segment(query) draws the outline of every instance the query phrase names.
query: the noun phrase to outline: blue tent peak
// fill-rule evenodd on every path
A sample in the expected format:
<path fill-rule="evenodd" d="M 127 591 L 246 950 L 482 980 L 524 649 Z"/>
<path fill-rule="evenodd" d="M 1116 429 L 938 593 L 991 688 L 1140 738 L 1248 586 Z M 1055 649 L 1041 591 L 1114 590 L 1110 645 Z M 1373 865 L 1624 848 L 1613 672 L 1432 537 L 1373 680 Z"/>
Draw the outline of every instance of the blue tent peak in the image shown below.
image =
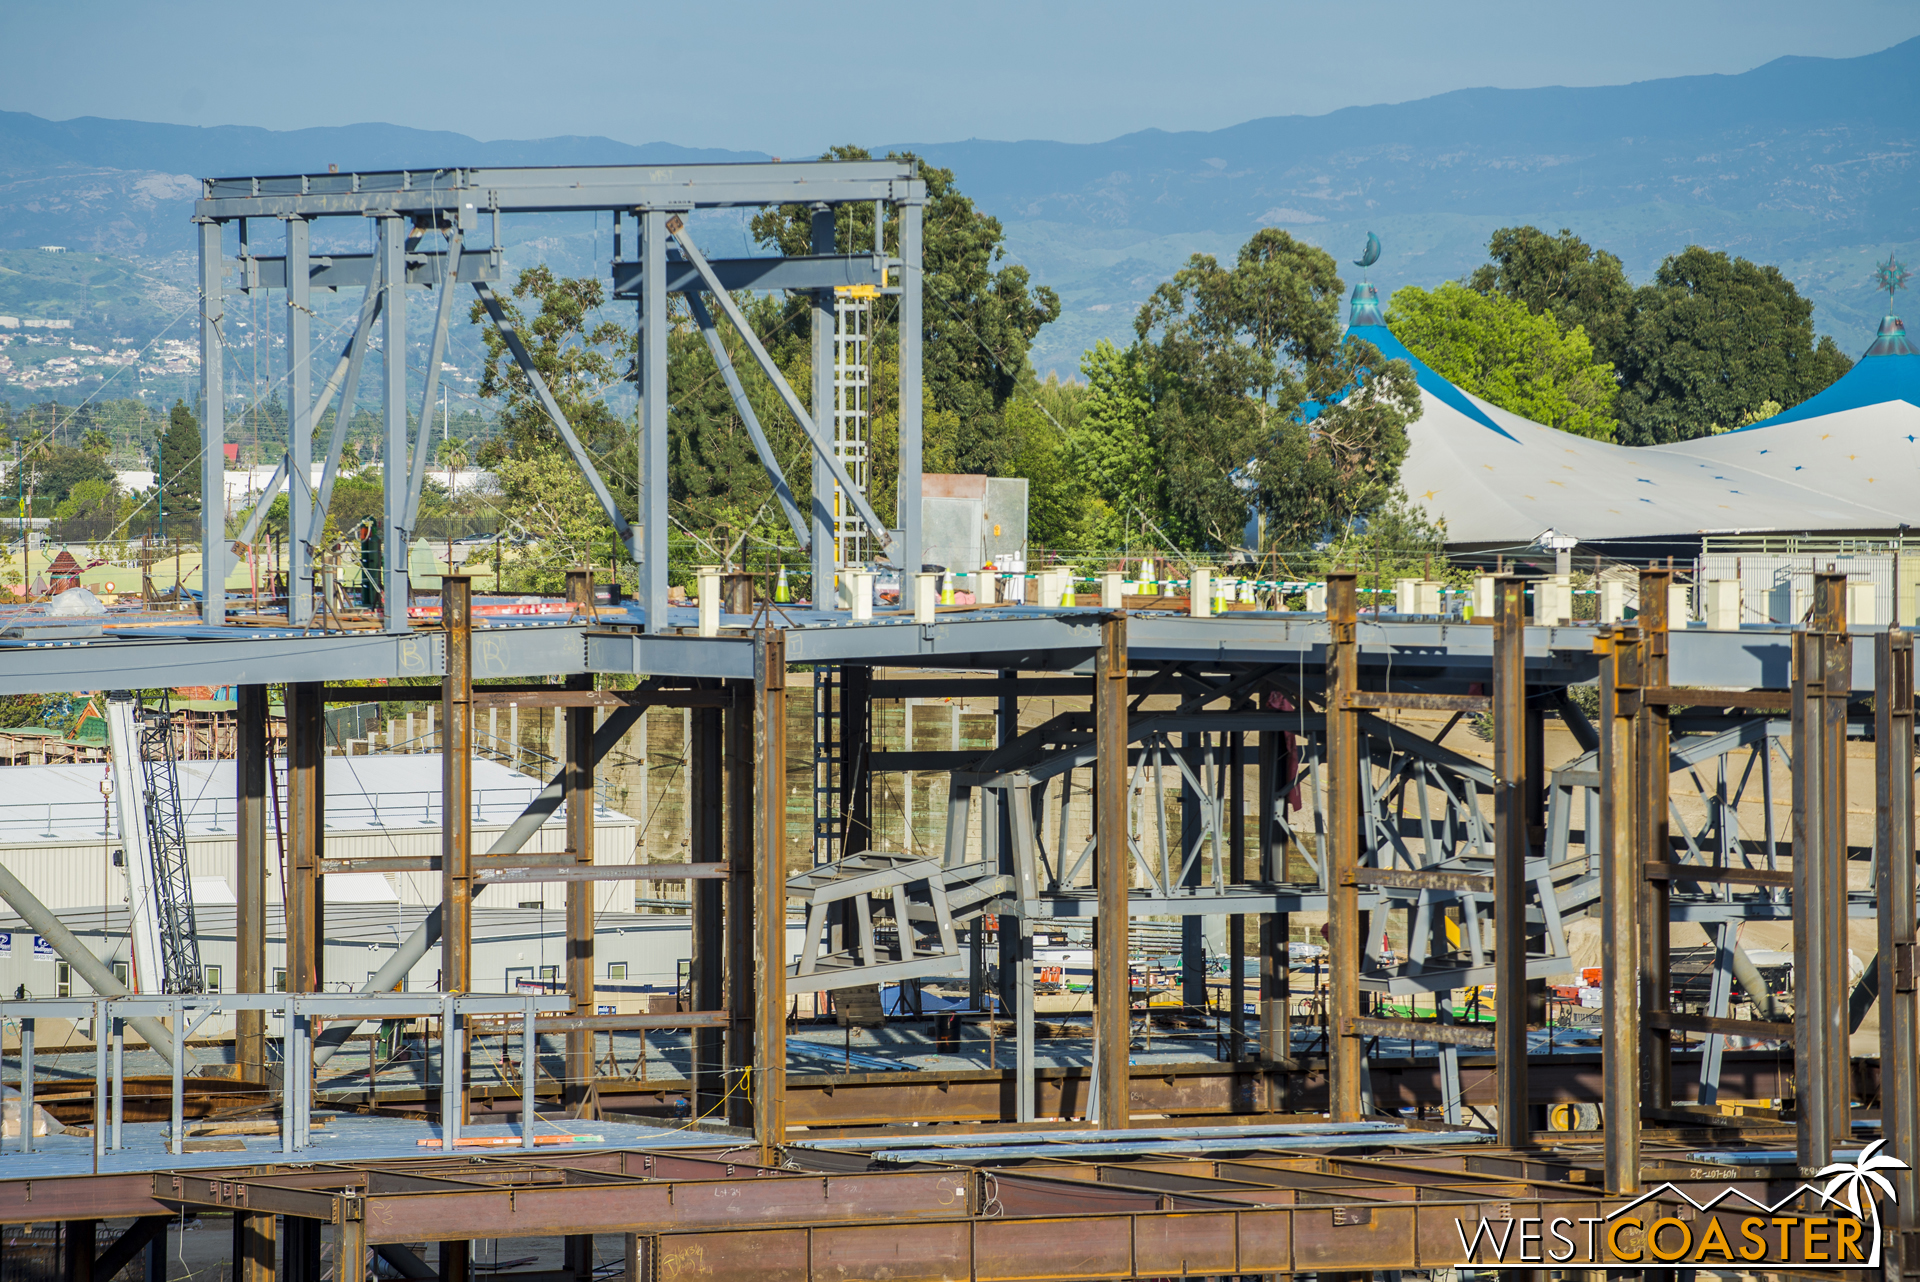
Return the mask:
<path fill-rule="evenodd" d="M 1904 401 L 1920 408 L 1920 350 L 1909 340 L 1901 318 L 1890 314 L 1881 321 L 1876 339 L 1851 370 L 1818 394 L 1781 414 L 1737 430 L 1749 431 L 1893 401 Z"/>
<path fill-rule="evenodd" d="M 1381 313 L 1376 289 L 1371 285 L 1363 283 L 1355 287 L 1351 299 L 1348 338 L 1361 338 L 1373 344 L 1386 358 L 1405 360 L 1413 368 L 1419 388 L 1465 416 L 1510 440 L 1517 439 L 1497 424 L 1459 388 L 1429 368 L 1397 339 L 1386 325 Z"/>

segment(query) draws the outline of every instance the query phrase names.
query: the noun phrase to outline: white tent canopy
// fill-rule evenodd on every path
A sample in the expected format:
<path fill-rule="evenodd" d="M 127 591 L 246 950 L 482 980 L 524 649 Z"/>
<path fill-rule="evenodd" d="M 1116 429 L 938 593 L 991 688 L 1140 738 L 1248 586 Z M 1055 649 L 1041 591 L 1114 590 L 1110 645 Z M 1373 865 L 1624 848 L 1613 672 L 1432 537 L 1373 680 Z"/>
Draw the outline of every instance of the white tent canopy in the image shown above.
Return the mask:
<path fill-rule="evenodd" d="M 1444 525 L 1448 543 L 1464 545 L 1527 545 L 1549 528 L 1587 542 L 1696 538 L 1705 534 L 1861 530 L 1886 531 L 1920 520 L 1920 355 L 1876 347 L 1853 371 L 1801 407 L 1746 430 L 1661 447 L 1633 448 L 1576 436 L 1504 411 L 1466 393 L 1422 364 L 1386 328 L 1370 285 L 1355 288 L 1350 333 L 1413 365 L 1421 389 L 1423 413 L 1409 428 L 1410 446 L 1400 481 L 1411 500 Z"/>

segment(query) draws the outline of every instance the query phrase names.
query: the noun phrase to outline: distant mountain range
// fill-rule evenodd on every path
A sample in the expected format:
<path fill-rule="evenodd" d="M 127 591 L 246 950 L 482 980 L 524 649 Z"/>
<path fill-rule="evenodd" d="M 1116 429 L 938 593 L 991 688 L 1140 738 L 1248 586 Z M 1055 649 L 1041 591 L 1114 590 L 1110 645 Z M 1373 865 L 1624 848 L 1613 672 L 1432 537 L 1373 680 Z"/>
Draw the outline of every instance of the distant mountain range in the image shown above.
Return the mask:
<path fill-rule="evenodd" d="M 1568 228 L 1619 254 L 1641 280 L 1667 255 L 1695 242 L 1781 266 L 1817 304 L 1816 324 L 1852 352 L 1866 347 L 1882 308 L 1868 283 L 1871 260 L 1920 241 L 1920 39 L 1856 59 L 1783 58 L 1741 75 L 1688 77 L 1589 89 L 1465 90 L 1412 102 L 1258 120 L 1211 132 L 1146 131 L 1095 144 L 977 141 L 905 146 L 955 173 L 962 188 L 1007 225 L 1011 253 L 1062 294 L 1067 312 L 1036 344 L 1036 367 L 1071 374 L 1083 349 L 1098 337 L 1125 338 L 1140 301 L 1194 251 L 1229 257 L 1259 226 L 1278 225 L 1350 259 L 1373 229 L 1387 245 L 1371 279 L 1382 291 L 1459 276 L 1483 258 L 1488 233 L 1512 222 Z M 478 164 L 645 163 L 764 159 L 764 154 L 627 144 L 596 136 L 498 142 L 382 124 L 283 132 L 240 127 L 200 128 L 87 118 L 57 123 L 20 113 L 0 113 L 0 249 L 52 242 L 145 260 L 182 260 L 191 243 L 188 216 L 195 176 L 289 172 L 322 167 L 385 168 Z M 565 271 L 587 270 L 596 250 L 589 230 L 555 223 L 527 242 Z"/>

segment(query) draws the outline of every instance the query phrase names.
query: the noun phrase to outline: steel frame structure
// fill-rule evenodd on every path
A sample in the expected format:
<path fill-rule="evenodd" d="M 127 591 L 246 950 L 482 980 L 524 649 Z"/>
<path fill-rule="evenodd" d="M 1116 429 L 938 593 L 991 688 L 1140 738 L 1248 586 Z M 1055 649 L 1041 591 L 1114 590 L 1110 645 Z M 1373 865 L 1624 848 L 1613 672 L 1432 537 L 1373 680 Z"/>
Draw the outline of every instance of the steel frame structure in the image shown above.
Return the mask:
<path fill-rule="evenodd" d="M 289 1000 L 318 1002 L 327 874 L 401 865 L 330 858 L 324 845 L 322 708 L 368 692 L 327 682 L 417 676 L 441 681 L 446 768 L 442 907 L 322 1032 L 303 1032 L 285 1108 L 295 1127 L 311 1099 L 311 1074 L 428 950 L 440 945 L 449 1063 L 459 1063 L 474 891 L 490 879 L 567 882 L 567 1006 L 545 1025 L 568 1034 L 565 1107 L 578 1117 L 598 1110 L 587 1035 L 641 1018 L 593 1013 L 591 881 L 593 766 L 650 705 L 693 708 L 693 878 L 698 1099 L 752 1130 L 760 1168 L 773 1170 L 796 1125 L 833 1115 L 816 1104 L 789 1113 L 785 1015 L 788 990 L 966 968 L 958 926 L 986 911 L 1003 916 L 1001 967 L 1022 1033 L 1032 1032 L 1031 925 L 1043 917 L 1090 917 L 1096 932 L 1095 1052 L 1085 1088 L 1034 1071 L 1028 1035 L 999 1119 L 1074 1116 L 1125 1131 L 1142 1087 L 1129 1068 L 1129 918 L 1158 915 L 1259 917 L 1261 1039 L 1250 1045 L 1236 1013 L 1232 1112 L 1262 1112 L 1324 1095 L 1333 1122 L 1351 1126 L 1416 1089 L 1368 1053 L 1381 1037 L 1438 1047 L 1432 1080 L 1449 1120 L 1464 1120 L 1463 1052 L 1492 1049 L 1498 1137 L 1512 1155 L 1542 1144 L 1526 1040 L 1528 986 L 1567 967 L 1566 918 L 1597 912 L 1607 945 L 1602 1161 L 1594 1185 L 1621 1196 L 1644 1187 L 1661 1126 L 1699 1122 L 1676 1098 L 1674 1034 L 1702 1034 L 1700 1099 L 1718 1086 L 1726 1036 L 1774 1036 L 1796 1046 L 1798 1166 L 1822 1166 L 1852 1131 L 1845 921 L 1878 913 L 1887 1133 L 1918 1145 L 1916 1058 L 1912 645 L 1906 632 L 1848 629 L 1837 579 L 1821 576 L 1813 624 L 1723 633 L 1669 626 L 1665 572 L 1647 572 L 1631 626 L 1527 627 L 1518 579 L 1501 578 L 1488 624 L 1359 614 L 1353 575 L 1331 575 L 1326 613 L 1214 617 L 1006 605 L 919 618 L 907 610 L 857 622 L 830 604 L 836 486 L 899 568 L 919 568 L 919 217 L 925 189 L 903 163 L 415 172 L 208 180 L 201 204 L 203 378 L 219 390 L 226 221 L 286 219 L 284 259 L 239 254 L 232 288 L 285 290 L 292 366 L 294 528 L 311 528 L 338 460 L 337 436 L 309 493 L 313 429 L 334 397 L 351 404 L 375 321 L 385 324 L 386 629 L 348 635 L 317 628 L 303 588 L 286 628 L 228 626 L 218 556 L 208 556 L 201 627 L 1 641 L 0 693 L 215 683 L 242 687 L 243 739 L 261 744 L 267 683 L 288 687 Z M 406 542 L 425 452 L 406 441 L 405 290 L 441 288 L 427 391 L 437 379 L 454 283 L 472 285 L 524 370 L 532 368 L 493 293 L 502 216 L 597 209 L 635 215 L 640 258 L 614 263 L 616 295 L 639 300 L 642 504 L 631 516 L 599 496 L 642 570 L 634 607 L 599 610 L 588 571 L 568 576 L 569 622 L 481 627 L 464 576 L 446 576 L 440 627 L 416 631 L 406 617 Z M 682 292 L 755 436 L 761 436 L 717 332 L 716 310 L 733 324 L 814 445 L 813 510 L 801 513 L 776 467 L 773 485 L 814 562 L 816 608 L 724 615 L 718 636 L 666 603 L 666 297 Z M 899 529 L 883 527 L 833 451 L 834 287 L 900 290 L 902 407 Z M 556 675 L 536 697 L 566 713 L 565 760 L 526 814 L 483 853 L 464 826 L 475 708 Z M 835 668 L 831 857 L 796 879 L 785 868 L 787 675 Z M 939 693 L 997 697 L 999 743 L 965 754 L 873 751 L 872 703 L 929 687 L 929 679 L 874 674 L 919 666 L 999 674 L 938 684 Z M 983 816 L 980 859 L 874 850 L 873 777 L 912 768 L 949 773 L 949 833 Z M 263 952 L 264 773 L 239 771 L 241 1064 L 265 1072 Z M 777 204 L 812 210 L 812 256 L 709 261 L 685 220 L 695 210 Z M 1752 986 L 1731 926 L 1791 917 L 1800 956 L 1794 1022 L 1727 1019 L 1732 985 Z M 809 290 L 815 300 L 813 415 L 743 323 L 730 289 Z M 1756 852 L 1733 831 L 1724 780 L 1733 754 L 1771 756 L 1790 739 L 1795 829 Z M 1331 995 L 1323 1045 L 1302 1055 L 1290 1035 L 1286 956 L 1291 914 L 1329 914 Z M 1848 893 L 1844 760 L 1849 734 L 1876 741 L 1877 895 Z M 1495 1028 L 1380 1018 L 1365 1009 L 1368 993 L 1439 993 L 1490 981 L 1499 989 Z M 306 311 L 314 288 L 365 287 L 354 334 L 316 397 Z M 1700 922 L 1717 944 L 1708 1014 L 1670 1009 L 1670 923 Z M 1391 712 L 1420 709 L 1489 717 L 1495 764 L 1487 770 L 1392 722 Z M 835 253 L 833 207 L 875 201 L 897 220 L 899 256 Z M 366 1242 L 366 1219 L 341 1209 L 344 1190 L 373 1188 L 366 1172 L 324 1178 L 288 1222 L 291 1248 L 324 1217 Z M 1052 784 L 1091 771 L 1092 830 L 1077 851 L 1038 823 Z M 323 261 L 309 252 L 312 219 L 375 217 L 378 253 Z M 1718 761 L 1708 829 L 1676 831 L 1672 775 Z M 206 402 L 207 546 L 221 546 L 222 408 Z M 1133 785 L 1179 777 L 1186 802 L 1179 831 L 1129 806 Z M 1314 1254 L 1312 1270 L 1427 1267 L 1443 1260 L 1398 1246 L 1366 1257 Z M 1241 1224 L 1209 1230 L 1240 1252 L 1208 1272 L 1289 1272 L 1308 1256 L 1248 1256 Z M 1557 711 L 1589 753 L 1550 775 L 1543 765 L 1541 721 Z M 1086 697 L 1087 708 L 1020 731 L 1020 698 Z M 206 1200 L 167 1172 L 129 1215 Z M 565 803 L 568 851 L 528 856 L 521 845 Z M 1375 946 L 1381 914 L 1404 914 L 1411 955 L 1389 963 Z M 812 932 L 798 962 L 783 955 L 792 899 L 808 902 Z M 433 1109 L 450 1134 L 466 1121 L 469 1094 L 448 1084 Z M 979 1266 L 977 1207 L 943 1227 Z M 1567 701 L 1566 687 L 1596 680 L 1601 699 L 1592 725 Z M 591 482 L 598 472 L 535 376 L 535 387 Z M 37 904 L 0 869 L 0 896 L 30 920 Z M 1250 749 L 1257 781 L 1250 824 L 1237 800 Z M 596 690 L 597 674 L 645 675 L 635 690 Z M 615 1182 L 623 1215 L 656 1186 Z M 102 1001 L 124 997 L 90 957 Z M 192 1071 L 175 1018 L 174 1073 Z M 588 1219 L 552 1219 L 553 1232 L 590 1232 Z M 495 228 L 485 249 L 467 246 L 485 217 Z M 1158 694 L 1180 696 L 1172 712 L 1143 708 Z M 1296 815 L 1281 800 L 1297 790 L 1314 800 Z M 819 1227 L 802 1230 L 808 1277 Z M 1289 850 L 1312 870 L 1291 881 Z M 311 546 L 294 578 L 312 580 Z"/>
<path fill-rule="evenodd" d="M 441 374 L 456 284 L 471 285 L 640 570 L 639 603 L 658 631 L 667 615 L 667 296 L 683 294 L 726 380 L 803 547 L 811 549 L 817 600 L 832 588 L 838 503 L 850 504 L 877 546 L 903 571 L 918 568 L 921 447 L 921 214 L 926 188 L 908 161 L 429 170 L 207 179 L 194 211 L 199 230 L 203 428 L 203 619 L 210 627 L 225 624 L 226 528 L 224 497 L 224 304 L 228 293 L 285 293 L 290 431 L 280 471 L 242 533 L 249 539 L 282 475 L 289 478 L 291 553 L 289 624 L 311 625 L 316 546 L 373 326 L 382 325 L 383 616 L 387 633 L 407 633 L 407 557 L 428 455 L 426 424 Z M 619 511 L 590 456 L 540 377 L 492 288 L 502 269 L 501 221 L 516 214 L 609 212 L 615 219 L 614 296 L 637 299 L 640 511 Z M 835 287 L 899 295 L 899 494 L 897 528 L 883 525 L 847 471 L 835 438 Z M 716 332 L 713 309 L 733 325 L 814 446 L 812 512 L 800 514 Z M 814 255 L 708 261 L 683 217 L 694 211 L 799 204 L 811 211 Z M 788 385 L 730 296 L 738 289 L 803 291 L 814 297 L 812 409 Z M 357 287 L 364 291 L 354 331 L 317 396 L 313 393 L 312 290 Z M 408 441 L 407 297 L 413 286 L 439 291 L 416 440 Z M 313 222 L 328 218 L 373 218 L 377 248 L 372 255 L 314 255 Z M 834 245 L 834 209 L 851 202 L 875 205 L 875 249 L 841 254 Z M 250 223 L 269 219 L 285 223 L 285 254 L 275 257 L 253 254 Z M 309 482 L 317 427 L 337 395 L 341 402 L 317 487 Z M 618 221 L 624 215 L 637 224 L 638 259 L 621 260 Z M 895 220 L 897 256 L 882 252 L 883 212 Z M 238 256 L 229 261 L 222 241 L 226 224 L 237 227 Z M 491 231 L 486 247 L 468 244 L 484 220 Z"/>

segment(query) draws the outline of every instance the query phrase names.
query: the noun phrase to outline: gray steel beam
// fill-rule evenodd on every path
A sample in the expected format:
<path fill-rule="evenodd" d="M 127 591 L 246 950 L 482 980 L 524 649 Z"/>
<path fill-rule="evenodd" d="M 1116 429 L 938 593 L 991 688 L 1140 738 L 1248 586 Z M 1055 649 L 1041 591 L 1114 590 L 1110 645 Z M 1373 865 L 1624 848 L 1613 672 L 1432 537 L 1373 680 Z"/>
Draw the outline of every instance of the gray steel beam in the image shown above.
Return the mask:
<path fill-rule="evenodd" d="M 917 572 L 923 563 L 922 500 L 923 436 L 923 380 L 922 375 L 923 301 L 922 239 L 923 195 L 909 195 L 896 204 L 901 289 L 898 316 L 898 477 L 895 519 L 901 536 L 897 561 L 904 575 Z"/>
<path fill-rule="evenodd" d="M 17 693 L 191 685 L 266 684 L 355 679 L 380 676 L 437 676 L 440 672 L 440 647 L 436 636 L 391 637 L 374 634 L 314 636 L 187 636 L 153 633 L 136 640 L 117 640 L 86 646 L 0 647 L 0 693 Z M 579 653 L 579 629 L 558 629 L 533 633 L 528 659 L 543 662 L 551 657 L 554 641 L 571 641 L 570 653 Z M 487 675 L 534 675 L 567 670 L 567 660 L 555 664 Z M 502 654 L 517 655 L 518 648 L 502 646 Z"/>
<path fill-rule="evenodd" d="M 836 316 L 832 289 L 817 289 L 810 294 L 811 384 L 811 430 L 816 446 L 811 459 L 810 505 L 811 529 L 810 556 L 813 603 L 816 609 L 837 609 L 835 520 L 832 505 L 836 481 L 845 475 L 831 468 L 831 449 L 835 396 L 835 340 Z M 810 214 L 810 244 L 816 257 L 835 253 L 835 212 L 830 206 L 814 205 Z M 697 268 L 704 266 L 697 249 L 688 255 Z M 702 274 L 718 282 L 708 266 Z M 851 482 L 843 482 L 850 492 Z"/>
<path fill-rule="evenodd" d="M 201 459 L 202 501 L 202 621 L 209 626 L 221 626 L 225 619 L 225 579 L 227 562 L 224 502 L 224 313 L 222 228 L 219 223 L 201 219 L 199 225 L 202 451 Z"/>
<path fill-rule="evenodd" d="M 0 862 L 0 898 L 37 934 L 46 940 L 60 958 L 67 961 L 96 994 L 110 998 L 128 997 L 129 989 L 117 979 L 108 965 L 95 956 L 63 923 L 60 918 L 30 891 L 4 864 Z M 173 1034 L 160 1020 L 145 1016 L 131 1016 L 126 1020 L 170 1066 L 173 1062 Z M 182 1047 L 182 1062 L 187 1071 L 198 1070 L 197 1059 Z"/>
<path fill-rule="evenodd" d="M 204 179 L 195 215 L 217 218 L 307 216 L 354 216 L 388 211 L 439 217 L 454 209 L 466 216 L 482 211 L 525 213 L 659 208 L 682 209 L 794 203 L 924 199 L 926 186 L 914 177 L 914 165 L 900 161 L 825 161 L 780 164 L 748 163 L 654 166 L 582 166 L 473 168 Z"/>
<path fill-rule="evenodd" d="M 378 240 L 383 293 L 384 439 L 382 451 L 383 487 L 382 519 L 383 575 L 383 624 L 389 635 L 410 632 L 408 554 L 405 521 L 408 423 L 405 276 L 408 223 L 399 217 L 379 218 Z"/>
<path fill-rule="evenodd" d="M 815 291 L 857 286 L 886 288 L 891 260 L 877 254 L 838 254 L 830 252 L 806 256 L 711 259 L 710 265 L 723 288 L 729 291 Z M 669 259 L 665 265 L 667 293 L 685 295 L 692 302 L 711 288 L 697 269 L 685 259 Z M 644 288 L 645 267 L 639 262 L 613 263 L 613 298 L 638 298 Z"/>
<path fill-rule="evenodd" d="M 782 470 L 722 341 L 710 312 L 697 294 L 689 294 L 686 301 L 758 456 L 797 541 L 803 550 L 811 548 L 811 535 L 806 517 L 801 513 Z"/>
<path fill-rule="evenodd" d="M 288 437 L 286 453 L 288 484 L 288 531 L 292 534 L 310 527 L 314 501 L 311 466 L 313 449 L 311 297 L 305 269 L 308 261 L 311 227 L 308 220 L 296 216 L 285 221 L 287 257 L 296 266 L 286 298 Z M 312 615 L 311 556 L 302 556 L 297 537 L 288 538 L 295 573 L 289 577 L 288 620 L 296 626 L 308 623 Z"/>
<path fill-rule="evenodd" d="M 647 631 L 656 634 L 665 631 L 669 582 L 669 540 L 668 495 L 669 478 L 668 341 L 670 323 L 664 286 L 667 214 L 652 208 L 639 214 L 642 263 L 648 272 L 639 310 L 637 367 L 641 433 L 639 537 L 633 554 L 639 562 L 638 593 Z"/>
<path fill-rule="evenodd" d="M 365 254 L 332 254 L 310 258 L 306 278 L 308 288 L 336 290 L 374 286 L 379 274 L 378 256 Z M 439 286 L 449 277 L 448 254 L 418 250 L 408 255 L 406 281 L 410 286 Z M 452 279 L 458 284 L 499 281 L 502 274 L 498 260 L 490 252 L 453 257 Z M 253 257 L 255 289 L 286 289 L 289 277 L 286 258 Z M 244 291 L 229 285 L 228 293 Z"/>

